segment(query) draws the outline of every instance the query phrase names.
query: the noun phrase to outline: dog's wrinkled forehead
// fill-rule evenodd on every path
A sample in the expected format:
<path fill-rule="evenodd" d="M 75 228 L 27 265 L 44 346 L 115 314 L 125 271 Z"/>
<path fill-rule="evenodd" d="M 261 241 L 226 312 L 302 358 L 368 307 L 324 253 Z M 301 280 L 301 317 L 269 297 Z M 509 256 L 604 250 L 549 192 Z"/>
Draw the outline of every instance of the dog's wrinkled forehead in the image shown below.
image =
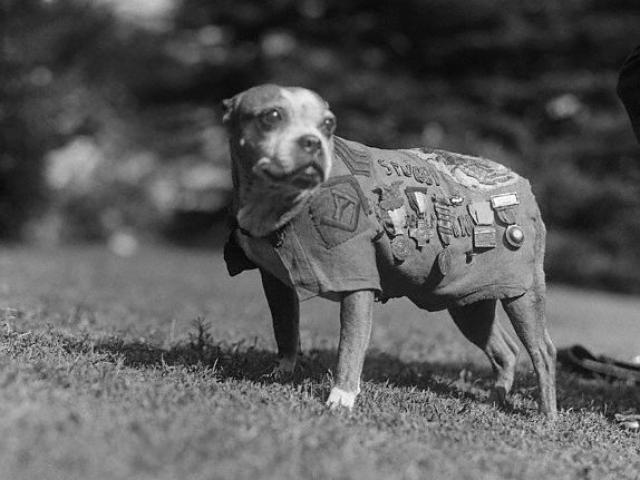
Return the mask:
<path fill-rule="evenodd" d="M 299 122 L 310 121 L 316 123 L 325 113 L 329 107 L 327 102 L 314 92 L 303 88 L 295 87 L 284 87 L 268 84 L 249 89 L 224 102 L 226 111 L 224 119 L 225 123 L 231 123 L 236 120 L 249 119 L 270 108 L 277 108 L 288 114 L 286 120 Z"/>

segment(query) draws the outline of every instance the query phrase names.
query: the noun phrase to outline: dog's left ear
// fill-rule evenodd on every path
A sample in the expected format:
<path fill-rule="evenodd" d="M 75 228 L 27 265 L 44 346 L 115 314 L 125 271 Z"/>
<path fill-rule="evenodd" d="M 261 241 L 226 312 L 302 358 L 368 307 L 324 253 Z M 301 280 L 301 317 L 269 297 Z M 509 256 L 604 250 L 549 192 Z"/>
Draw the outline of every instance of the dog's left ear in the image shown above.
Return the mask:
<path fill-rule="evenodd" d="M 239 102 L 240 93 L 231 98 L 222 100 L 222 104 L 224 109 L 223 117 L 222 119 L 223 125 L 228 125 L 231 120 L 236 107 Z"/>

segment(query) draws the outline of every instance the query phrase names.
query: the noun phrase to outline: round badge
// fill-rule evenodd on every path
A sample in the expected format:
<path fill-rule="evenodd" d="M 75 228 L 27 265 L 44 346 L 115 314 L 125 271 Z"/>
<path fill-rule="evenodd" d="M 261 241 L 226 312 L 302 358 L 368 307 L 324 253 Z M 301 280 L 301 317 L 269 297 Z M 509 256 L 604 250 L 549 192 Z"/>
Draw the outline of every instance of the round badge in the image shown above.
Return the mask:
<path fill-rule="evenodd" d="M 505 234 L 505 239 L 510 246 L 514 248 L 520 248 L 524 242 L 525 238 L 524 232 L 520 226 L 516 225 L 511 225 L 506 228 Z"/>
<path fill-rule="evenodd" d="M 458 195 L 454 195 L 449 198 L 449 201 L 452 206 L 459 206 L 463 204 L 464 200 L 464 198 Z"/>
<path fill-rule="evenodd" d="M 391 247 L 394 258 L 400 262 L 404 261 L 408 257 L 410 253 L 410 244 L 407 238 L 403 235 L 398 235 L 391 240 Z"/>

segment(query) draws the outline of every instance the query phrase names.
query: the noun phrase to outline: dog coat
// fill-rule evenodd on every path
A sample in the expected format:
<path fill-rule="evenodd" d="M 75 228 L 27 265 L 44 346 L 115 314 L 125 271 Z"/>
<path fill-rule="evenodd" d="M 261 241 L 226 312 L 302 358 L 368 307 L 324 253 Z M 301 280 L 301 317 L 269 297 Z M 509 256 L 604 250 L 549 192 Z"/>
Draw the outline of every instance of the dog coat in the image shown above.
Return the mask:
<path fill-rule="evenodd" d="M 469 304 L 484 299 L 496 299 L 520 296 L 532 286 L 536 258 L 542 258 L 535 249 L 544 247 L 544 226 L 528 181 L 501 165 L 485 159 L 426 148 L 399 150 L 383 150 L 336 138 L 331 176 L 309 200 L 303 211 L 277 232 L 265 238 L 254 238 L 236 228 L 224 252 L 229 272 L 235 274 L 256 264 L 295 289 L 301 300 L 318 295 L 329 297 L 336 293 L 364 289 L 375 290 L 380 300 L 406 295 L 420 307 L 432 311 Z"/>

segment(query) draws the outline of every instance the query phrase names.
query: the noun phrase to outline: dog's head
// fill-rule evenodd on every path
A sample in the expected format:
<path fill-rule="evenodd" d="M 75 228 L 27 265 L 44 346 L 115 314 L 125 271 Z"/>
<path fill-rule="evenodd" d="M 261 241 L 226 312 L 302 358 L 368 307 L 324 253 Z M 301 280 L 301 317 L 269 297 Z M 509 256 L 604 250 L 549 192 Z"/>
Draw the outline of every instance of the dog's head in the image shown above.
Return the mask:
<path fill-rule="evenodd" d="M 317 94 L 307 89 L 272 85 L 263 85 L 252 88 L 224 101 L 225 111 L 223 121 L 229 130 L 234 167 L 245 173 L 250 172 L 264 183 L 302 190 L 315 188 L 329 176 L 332 160 L 332 137 L 335 127 L 335 117 L 331 112 L 327 103 Z"/>
<path fill-rule="evenodd" d="M 300 212 L 304 203 L 329 176 L 332 164 L 333 142 L 332 138 L 336 123 L 335 118 L 326 101 L 312 91 L 302 88 L 262 85 L 243 92 L 223 102 L 225 109 L 223 121 L 229 133 L 236 198 L 234 210 L 240 227 L 255 236 L 264 236 L 282 226 Z"/>

